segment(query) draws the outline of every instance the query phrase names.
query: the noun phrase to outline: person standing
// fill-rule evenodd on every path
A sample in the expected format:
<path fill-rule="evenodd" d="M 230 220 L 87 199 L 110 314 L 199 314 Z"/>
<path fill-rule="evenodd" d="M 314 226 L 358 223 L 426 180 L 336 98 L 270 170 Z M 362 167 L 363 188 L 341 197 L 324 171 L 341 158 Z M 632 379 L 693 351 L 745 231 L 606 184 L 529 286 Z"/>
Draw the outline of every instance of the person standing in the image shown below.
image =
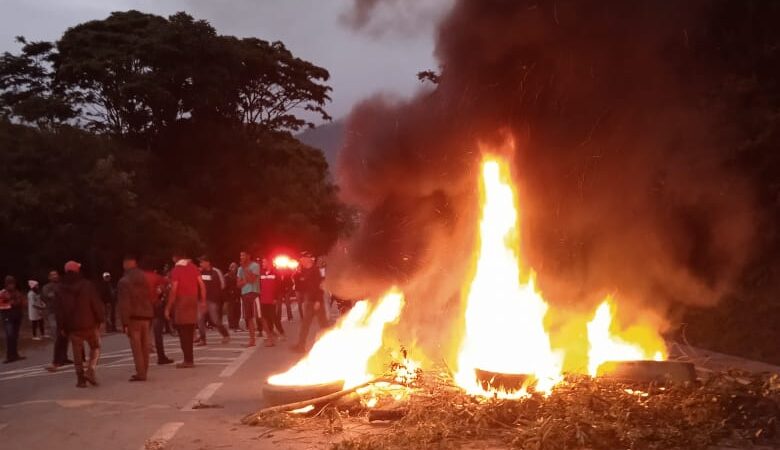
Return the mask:
<path fill-rule="evenodd" d="M 223 292 L 224 304 L 227 308 L 228 324 L 229 329 L 234 332 L 238 332 L 242 330 L 240 328 L 241 308 L 240 291 L 237 286 L 237 276 L 238 264 L 234 262 L 229 264 L 229 269 L 224 277 L 225 281 L 225 287 Z"/>
<path fill-rule="evenodd" d="M 100 296 L 104 304 L 104 308 L 106 315 L 105 321 L 106 327 L 106 332 L 117 332 L 118 330 L 116 324 L 116 292 L 110 272 L 104 272 L 102 275 L 102 281 L 99 285 L 99 290 Z"/>
<path fill-rule="evenodd" d="M 124 275 L 118 283 L 117 292 L 118 305 L 123 331 L 128 337 L 133 356 L 136 373 L 130 377 L 129 382 L 146 381 L 149 364 L 150 342 L 150 328 L 154 313 L 153 308 L 154 298 L 146 276 L 138 267 L 137 260 L 134 256 L 126 256 L 123 260 Z"/>
<path fill-rule="evenodd" d="M 281 324 L 281 320 L 277 306 L 280 302 L 279 276 L 267 259 L 263 258 L 261 263 L 260 284 L 260 301 L 261 315 L 267 331 L 266 334 L 265 346 L 274 346 L 274 337 L 275 339 L 274 327 L 278 331 L 280 340 L 286 339 L 284 330 Z"/>
<path fill-rule="evenodd" d="M 64 332 L 69 337 L 74 358 L 74 364 L 77 377 L 77 387 L 85 388 L 87 382 L 97 387 L 96 368 L 100 353 L 100 327 L 105 317 L 104 306 L 99 294 L 93 283 L 83 278 L 80 272 L 81 264 L 75 261 L 68 261 L 65 265 L 65 274 L 60 296 L 61 304 L 60 315 L 57 319 L 62 323 Z M 84 346 L 85 342 L 89 347 L 89 356 L 86 371 L 84 367 Z"/>
<path fill-rule="evenodd" d="M 171 286 L 165 313 L 166 319 L 170 320 L 172 312 L 174 319 L 174 323 L 177 329 L 184 360 L 175 366 L 179 368 L 194 368 L 193 344 L 195 327 L 198 321 L 198 310 L 200 305 L 205 305 L 205 287 L 201 279 L 199 271 L 189 258 L 184 257 L 182 252 L 176 252 L 173 257 L 175 264 L 170 274 Z"/>
<path fill-rule="evenodd" d="M 255 337 L 256 333 L 255 320 L 257 316 L 255 304 L 260 294 L 259 275 L 260 277 L 260 266 L 255 262 L 251 260 L 251 255 L 245 250 L 240 253 L 240 266 L 237 271 L 237 285 L 241 291 L 241 301 L 245 324 L 249 332 L 249 339 L 247 347 L 251 347 L 256 345 Z"/>
<path fill-rule="evenodd" d="M 29 291 L 27 295 L 28 309 L 28 316 L 31 323 L 33 340 L 39 341 L 46 336 L 44 325 L 44 318 L 46 307 L 41 297 L 39 285 L 38 281 L 34 280 L 28 280 Z"/>
<path fill-rule="evenodd" d="M 23 310 L 25 299 L 23 294 L 18 290 L 14 276 L 6 276 L 4 282 L 4 289 L 0 290 L 0 316 L 3 322 L 6 338 L 6 358 L 3 363 L 10 363 L 25 359 L 27 358 L 18 354 L 18 341 L 21 324 L 23 316 Z"/>
<path fill-rule="evenodd" d="M 201 279 L 205 288 L 206 306 L 199 312 L 199 319 L 198 323 L 200 336 L 197 345 L 206 345 L 206 320 L 208 316 L 216 327 L 222 337 L 222 344 L 227 344 L 230 340 L 229 334 L 223 323 L 222 316 L 222 298 L 225 281 L 221 272 L 212 266 L 210 258 L 206 256 L 199 257 L 200 267 Z"/>
<path fill-rule="evenodd" d="M 48 283 L 43 286 L 42 291 L 42 296 L 47 306 L 50 330 L 53 335 L 55 340 L 53 350 L 53 356 L 52 363 L 45 368 L 49 371 L 53 372 L 63 365 L 71 364 L 74 362 L 67 358 L 68 350 L 68 339 L 63 327 L 63 323 L 58 318 L 61 314 L 60 310 L 61 306 L 60 297 L 61 286 L 59 273 L 55 270 L 51 270 L 48 275 Z"/>
<path fill-rule="evenodd" d="M 157 365 L 172 364 L 174 361 L 166 356 L 164 344 L 163 334 L 167 321 L 165 317 L 165 302 L 162 300 L 166 297 L 164 293 L 167 289 L 167 279 L 152 270 L 143 269 L 144 274 L 150 291 L 150 295 L 153 300 L 153 311 L 154 317 L 152 323 L 152 327 L 157 358 Z"/>
<path fill-rule="evenodd" d="M 323 297 L 323 292 L 321 286 L 322 280 L 322 276 L 319 269 L 314 264 L 314 258 L 308 253 L 304 252 L 301 256 L 300 260 L 301 268 L 295 278 L 295 283 L 297 294 L 303 306 L 303 315 L 298 342 L 292 349 L 297 352 L 305 352 L 307 347 L 307 343 L 309 331 L 312 321 L 316 315 L 316 317 L 321 331 L 327 327 L 327 320 L 322 303 Z"/>

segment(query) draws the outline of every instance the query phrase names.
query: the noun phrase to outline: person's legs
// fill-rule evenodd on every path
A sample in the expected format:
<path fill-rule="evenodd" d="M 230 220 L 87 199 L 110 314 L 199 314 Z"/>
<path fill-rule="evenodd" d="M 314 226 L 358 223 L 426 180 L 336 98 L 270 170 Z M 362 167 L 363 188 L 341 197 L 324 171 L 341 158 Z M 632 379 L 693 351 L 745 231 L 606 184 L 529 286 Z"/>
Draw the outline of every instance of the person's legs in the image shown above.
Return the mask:
<path fill-rule="evenodd" d="M 155 316 L 153 322 L 153 328 L 155 348 L 159 365 L 171 360 L 165 355 L 165 353 L 163 334 L 165 323 L 164 313 L 162 312 L 162 308 L 156 306 L 155 311 Z"/>
<path fill-rule="evenodd" d="M 32 331 L 32 336 L 34 339 L 38 337 L 37 332 L 38 328 L 38 324 L 39 320 L 30 320 Z"/>
<path fill-rule="evenodd" d="M 320 329 L 320 331 L 326 329 L 328 325 L 327 313 L 322 300 L 314 301 L 314 313 L 316 316 Z"/>
<path fill-rule="evenodd" d="M 4 325 L 6 336 L 6 361 L 11 362 L 20 359 L 18 351 L 18 340 L 21 323 L 21 317 L 10 316 L 5 318 Z"/>
<path fill-rule="evenodd" d="M 204 306 L 198 305 L 198 324 L 197 322 L 199 332 L 198 345 L 205 345 L 207 332 L 206 325 L 206 320 L 208 313 L 208 309 Z"/>
<path fill-rule="evenodd" d="M 150 336 L 151 332 L 149 320 L 139 321 L 142 322 L 139 335 L 140 345 L 142 352 L 141 367 L 140 372 L 137 367 L 137 373 L 142 379 L 146 379 L 148 373 L 150 348 Z"/>
<path fill-rule="evenodd" d="M 128 328 L 127 332 L 136 372 L 135 375 L 139 378 L 143 378 L 143 355 L 142 357 L 143 349 L 141 343 L 141 321 L 131 320 L 127 327 Z"/>
<path fill-rule="evenodd" d="M 208 302 L 208 312 L 212 322 L 214 323 L 221 336 L 225 338 L 229 337 L 229 333 L 223 323 L 222 312 L 222 306 L 221 302 Z"/>
<path fill-rule="evenodd" d="M 313 315 L 311 309 L 311 302 L 305 301 L 303 303 L 306 310 L 303 315 L 299 335 L 298 343 L 294 348 L 300 351 L 305 351 L 306 347 L 306 342 L 308 338 L 309 330 L 313 319 Z"/>
<path fill-rule="evenodd" d="M 244 316 L 245 324 L 247 328 L 249 333 L 249 337 L 248 346 L 255 346 L 255 309 L 254 302 L 255 298 L 248 296 L 242 296 L 242 311 Z"/>
<path fill-rule="evenodd" d="M 70 333 L 69 338 L 71 345 L 74 358 L 74 366 L 77 377 L 77 387 L 86 387 L 86 380 L 84 370 L 84 362 L 83 364 L 84 356 L 83 343 L 84 341 L 83 336 L 79 333 L 73 332 L 75 333 Z"/>
<path fill-rule="evenodd" d="M 273 330 L 274 324 L 275 308 L 275 304 L 261 304 L 260 307 L 261 307 L 262 321 L 265 328 L 266 335 L 265 342 L 265 346 L 270 346 L 274 345 L 274 335 Z"/>
<path fill-rule="evenodd" d="M 238 330 L 239 326 L 240 316 L 240 302 L 236 302 L 236 301 L 232 299 L 227 301 L 226 305 L 227 309 L 228 323 L 228 327 L 232 330 Z"/>
<path fill-rule="evenodd" d="M 68 337 L 64 335 L 64 331 L 60 327 L 58 323 L 55 332 L 55 340 L 53 354 L 53 360 L 52 362 L 53 366 L 60 366 L 68 363 L 67 354 L 69 339 Z"/>
<path fill-rule="evenodd" d="M 100 353 L 101 342 L 100 341 L 100 332 L 99 328 L 96 328 L 86 335 L 85 340 L 89 347 L 89 358 L 87 362 L 88 364 L 85 374 L 85 378 L 93 385 L 97 386 L 98 384 L 95 373 Z"/>
<path fill-rule="evenodd" d="M 181 348 L 183 355 L 183 364 L 194 364 L 193 347 L 193 341 L 195 325 L 193 324 L 181 324 L 177 326 Z"/>
<path fill-rule="evenodd" d="M 282 298 L 286 309 L 287 320 L 292 321 L 293 319 L 291 303 L 290 296 L 289 294 L 284 294 Z"/>
<path fill-rule="evenodd" d="M 274 306 L 273 312 L 274 314 L 274 326 L 280 335 L 281 336 L 285 336 L 285 332 L 281 322 L 281 299 L 278 299 Z"/>

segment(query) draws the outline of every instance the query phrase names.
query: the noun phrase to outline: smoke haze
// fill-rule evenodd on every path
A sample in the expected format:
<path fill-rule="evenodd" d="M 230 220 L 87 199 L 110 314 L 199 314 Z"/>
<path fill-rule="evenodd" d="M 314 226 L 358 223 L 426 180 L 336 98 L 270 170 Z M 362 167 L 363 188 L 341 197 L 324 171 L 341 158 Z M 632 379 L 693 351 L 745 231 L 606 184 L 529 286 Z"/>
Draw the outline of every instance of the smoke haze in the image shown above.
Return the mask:
<path fill-rule="evenodd" d="M 706 31 L 707 2 L 626 2 L 622 0 L 558 1 L 459 0 L 439 27 L 436 54 L 442 68 L 439 85 L 404 103 L 378 96 L 359 104 L 350 115 L 347 141 L 341 152 L 338 176 L 344 199 L 360 207 L 363 221 L 357 234 L 331 254 L 329 287 L 344 296 L 375 295 L 394 283 L 400 285 L 410 300 L 405 314 L 419 325 L 414 330 L 427 339 L 447 330 L 436 322 L 447 308 L 456 308 L 474 251 L 480 142 L 501 145 L 508 130 L 516 142 L 512 169 L 519 190 L 523 261 L 536 270 L 544 297 L 560 309 L 590 311 L 606 292 L 616 293 L 619 305 L 632 304 L 623 315 L 650 309 L 667 316 L 676 304 L 710 305 L 729 290 L 750 252 L 755 214 L 749 183 L 729 166 L 733 144 L 729 126 L 705 100 L 719 69 L 701 57 L 700 43 Z M 376 1 L 359 2 L 355 15 L 367 21 Z"/>

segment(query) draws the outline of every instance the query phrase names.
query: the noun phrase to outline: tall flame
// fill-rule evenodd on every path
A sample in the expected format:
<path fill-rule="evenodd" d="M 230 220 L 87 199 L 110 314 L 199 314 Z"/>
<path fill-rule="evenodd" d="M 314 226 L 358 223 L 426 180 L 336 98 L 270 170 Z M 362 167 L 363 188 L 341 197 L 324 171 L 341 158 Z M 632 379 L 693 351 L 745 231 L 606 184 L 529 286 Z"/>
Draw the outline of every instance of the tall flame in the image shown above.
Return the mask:
<path fill-rule="evenodd" d="M 616 327 L 612 315 L 614 300 L 608 296 L 597 309 L 592 320 L 587 325 L 587 331 L 589 344 L 588 359 L 588 371 L 591 376 L 597 376 L 599 367 L 608 361 L 645 360 L 662 360 L 666 358 L 666 348 L 663 340 L 653 328 L 640 326 L 636 326 L 626 329 L 620 335 L 613 331 Z"/>
<path fill-rule="evenodd" d="M 562 358 L 552 350 L 549 337 L 543 324 L 548 305 L 535 289 L 533 272 L 525 280 L 521 280 L 517 202 L 506 161 L 496 158 L 486 158 L 482 165 L 481 192 L 481 217 L 479 227 L 479 248 L 474 276 L 467 293 L 465 312 L 465 329 L 457 364 L 456 383 L 471 394 L 509 398 L 518 398 L 527 395 L 525 388 L 515 392 L 488 392 L 474 374 L 476 369 L 507 374 L 526 374 L 536 379 L 536 390 L 549 392 L 561 377 Z"/>
<path fill-rule="evenodd" d="M 267 379 L 270 384 L 287 386 L 292 385 L 310 385 L 343 381 L 345 390 L 372 379 L 368 366 L 369 359 L 381 348 L 383 332 L 386 325 L 397 321 L 404 303 L 404 296 L 394 288 L 383 297 L 373 309 L 368 301 L 358 302 L 335 326 L 320 337 L 306 356 L 286 372 L 274 375 Z"/>

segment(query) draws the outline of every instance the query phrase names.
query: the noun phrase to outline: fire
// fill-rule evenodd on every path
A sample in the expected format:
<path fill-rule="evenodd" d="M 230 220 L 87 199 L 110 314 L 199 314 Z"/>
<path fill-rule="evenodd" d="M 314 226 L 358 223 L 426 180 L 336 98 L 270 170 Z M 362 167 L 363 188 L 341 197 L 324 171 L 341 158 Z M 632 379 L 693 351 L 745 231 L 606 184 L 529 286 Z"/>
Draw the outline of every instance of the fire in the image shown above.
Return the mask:
<path fill-rule="evenodd" d="M 608 296 L 597 309 L 593 318 L 587 325 L 587 332 L 589 344 L 588 360 L 588 371 L 591 376 L 596 376 L 601 365 L 608 361 L 641 360 L 653 359 L 658 361 L 666 359 L 666 348 L 663 340 L 653 328 L 636 325 L 626 330 L 619 335 L 614 332 L 615 324 L 612 315 L 614 300 Z"/>
<path fill-rule="evenodd" d="M 526 387 L 514 392 L 487 391 L 477 379 L 475 370 L 479 369 L 496 373 L 529 375 L 536 381 L 536 391 L 549 392 L 561 378 L 562 357 L 551 349 L 549 336 L 544 327 L 544 317 L 549 307 L 535 287 L 533 272 L 522 280 L 519 253 L 519 238 L 517 202 L 506 161 L 496 158 L 486 158 L 482 165 L 481 192 L 481 217 L 479 227 L 479 248 L 474 276 L 466 295 L 464 336 L 458 357 L 458 366 L 454 381 L 470 394 L 508 398 L 520 398 L 527 395 Z"/>
<path fill-rule="evenodd" d="M 369 301 L 358 302 L 336 325 L 317 340 L 307 355 L 286 372 L 274 375 L 268 378 L 268 383 L 276 385 L 313 385 L 344 381 L 344 388 L 348 389 L 370 380 L 372 376 L 367 366 L 370 358 L 381 348 L 384 329 L 386 325 L 397 321 L 404 303 L 403 295 L 397 289 L 392 289 L 372 308 Z"/>

